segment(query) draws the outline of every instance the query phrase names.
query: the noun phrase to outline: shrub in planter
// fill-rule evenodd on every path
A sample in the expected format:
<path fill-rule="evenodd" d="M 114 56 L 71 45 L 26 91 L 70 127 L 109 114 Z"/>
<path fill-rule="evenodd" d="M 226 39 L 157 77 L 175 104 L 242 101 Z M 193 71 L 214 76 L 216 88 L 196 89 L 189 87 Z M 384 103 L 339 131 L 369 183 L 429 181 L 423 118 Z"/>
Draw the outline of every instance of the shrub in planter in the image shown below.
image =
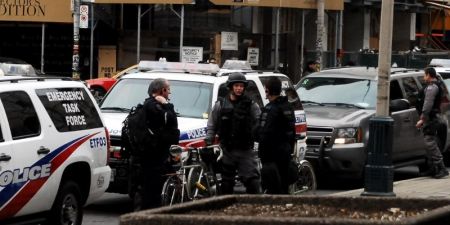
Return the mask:
<path fill-rule="evenodd" d="M 167 207 L 127 214 L 121 217 L 121 225 L 160 225 L 164 224 L 179 225 L 227 225 L 231 224 L 244 225 L 284 225 L 295 224 L 312 225 L 325 224 L 329 225 L 358 224 L 406 224 L 411 225 L 428 224 L 450 224 L 450 199 L 422 199 L 375 197 L 344 197 L 330 196 L 254 195 L 230 195 L 215 198 L 205 199 L 198 201 Z"/>

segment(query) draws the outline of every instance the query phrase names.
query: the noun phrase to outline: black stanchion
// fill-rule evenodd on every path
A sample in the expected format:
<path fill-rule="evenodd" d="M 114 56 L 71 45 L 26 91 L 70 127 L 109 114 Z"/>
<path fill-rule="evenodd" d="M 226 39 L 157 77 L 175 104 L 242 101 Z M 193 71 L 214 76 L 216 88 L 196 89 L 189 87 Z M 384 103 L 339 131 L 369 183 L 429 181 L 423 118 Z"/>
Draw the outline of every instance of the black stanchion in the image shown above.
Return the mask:
<path fill-rule="evenodd" d="M 390 196 L 395 197 L 395 193 L 393 191 L 393 175 L 394 171 L 392 163 L 393 128 L 394 120 L 390 117 L 374 117 L 370 120 L 369 133 L 369 143 L 367 157 L 367 163 L 365 167 L 365 187 L 364 192 L 360 195 L 365 196 Z"/>

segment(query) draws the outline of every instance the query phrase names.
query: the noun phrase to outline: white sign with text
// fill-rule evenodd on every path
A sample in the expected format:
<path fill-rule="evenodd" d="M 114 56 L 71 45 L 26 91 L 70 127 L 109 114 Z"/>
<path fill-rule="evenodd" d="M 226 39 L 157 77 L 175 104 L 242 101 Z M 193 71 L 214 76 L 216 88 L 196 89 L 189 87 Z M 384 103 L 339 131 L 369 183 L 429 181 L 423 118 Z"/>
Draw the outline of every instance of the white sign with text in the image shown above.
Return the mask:
<path fill-rule="evenodd" d="M 197 63 L 201 61 L 203 61 L 203 47 L 198 47 L 184 46 L 182 49 L 182 62 L 193 63 Z"/>
<path fill-rule="evenodd" d="M 238 50 L 238 33 L 236 32 L 221 32 L 221 50 Z"/>

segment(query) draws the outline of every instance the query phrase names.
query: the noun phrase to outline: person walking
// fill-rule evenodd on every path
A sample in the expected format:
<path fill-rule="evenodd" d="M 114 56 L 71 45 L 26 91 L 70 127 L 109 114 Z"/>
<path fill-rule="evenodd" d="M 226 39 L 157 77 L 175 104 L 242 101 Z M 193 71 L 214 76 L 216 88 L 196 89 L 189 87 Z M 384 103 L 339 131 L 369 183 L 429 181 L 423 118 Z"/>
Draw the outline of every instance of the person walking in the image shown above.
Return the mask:
<path fill-rule="evenodd" d="M 281 80 L 275 77 L 271 77 L 265 84 L 266 97 L 269 101 L 262 111 L 260 118 L 257 139 L 259 143 L 259 148 L 258 152 L 262 165 L 261 173 L 262 179 L 262 186 L 267 194 L 288 194 L 289 182 L 289 164 L 292 159 L 292 155 L 295 142 L 295 119 L 294 110 L 286 96 L 280 96 L 281 92 Z"/>
<path fill-rule="evenodd" d="M 434 68 L 429 67 L 424 70 L 424 79 L 427 85 L 423 90 L 422 96 L 424 96 L 423 100 L 423 104 L 419 110 L 420 112 L 420 118 L 416 125 L 417 128 L 422 129 L 427 152 L 427 157 L 431 165 L 431 169 L 430 174 L 435 178 L 442 178 L 450 174 L 449 173 L 446 168 L 443 161 L 443 157 L 439 148 L 437 140 L 438 140 L 437 132 L 442 120 L 440 117 L 441 93 L 442 91 L 437 78 L 437 74 Z"/>
<path fill-rule="evenodd" d="M 255 102 L 245 95 L 245 90 L 248 84 L 248 82 L 243 74 L 239 72 L 235 72 L 230 74 L 227 81 L 227 86 L 230 92 L 223 98 L 216 102 L 212 109 L 207 125 L 207 134 L 205 140 L 207 145 L 212 145 L 217 134 L 223 151 L 223 156 L 221 161 L 222 167 L 222 178 L 220 192 L 223 194 L 232 194 L 234 189 L 236 174 L 240 177 L 246 189 L 246 193 L 251 194 L 256 194 L 261 192 L 260 181 L 260 173 L 257 162 L 255 152 L 253 151 L 254 139 L 253 135 L 255 131 L 258 118 L 260 114 L 260 108 Z"/>
<path fill-rule="evenodd" d="M 167 174 L 169 166 L 169 149 L 171 145 L 178 144 L 180 132 L 179 133 L 177 118 L 173 104 L 169 103 L 170 85 L 166 79 L 158 78 L 150 83 L 148 90 L 149 97 L 144 101 L 144 108 L 146 115 L 146 119 L 147 127 L 149 131 L 149 135 L 153 135 L 151 146 L 144 150 L 139 161 L 142 172 L 139 178 L 142 184 L 135 197 L 135 210 L 139 210 L 158 207 L 161 206 L 161 191 L 165 180 L 164 175 Z"/>

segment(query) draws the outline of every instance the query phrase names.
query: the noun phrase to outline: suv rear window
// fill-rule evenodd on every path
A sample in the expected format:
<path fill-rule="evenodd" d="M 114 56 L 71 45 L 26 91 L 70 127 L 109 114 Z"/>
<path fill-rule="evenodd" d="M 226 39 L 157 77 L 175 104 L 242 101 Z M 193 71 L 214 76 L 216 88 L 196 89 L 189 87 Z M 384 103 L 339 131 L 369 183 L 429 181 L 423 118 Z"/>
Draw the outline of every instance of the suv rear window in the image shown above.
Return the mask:
<path fill-rule="evenodd" d="M 64 132 L 82 130 L 103 127 L 100 117 L 93 103 L 88 95 L 83 88 L 51 88 L 47 89 L 39 89 L 35 91 L 41 101 L 54 124 L 56 128 L 59 132 Z"/>
<path fill-rule="evenodd" d="M 14 91 L 10 92 L 6 92 L 0 93 L 0 98 L 3 104 L 10 127 L 13 140 L 36 136 L 40 135 L 41 128 L 37 114 L 30 98 L 26 92 L 22 91 Z"/>
<path fill-rule="evenodd" d="M 293 84 L 291 82 L 288 77 L 276 76 L 281 80 L 282 84 L 282 91 L 281 95 L 286 96 L 288 97 L 288 101 L 293 105 L 295 111 L 296 110 L 303 110 L 303 106 L 302 105 L 299 97 L 298 94 L 294 88 Z M 271 78 L 269 77 L 260 77 L 260 79 L 263 85 Z"/>

